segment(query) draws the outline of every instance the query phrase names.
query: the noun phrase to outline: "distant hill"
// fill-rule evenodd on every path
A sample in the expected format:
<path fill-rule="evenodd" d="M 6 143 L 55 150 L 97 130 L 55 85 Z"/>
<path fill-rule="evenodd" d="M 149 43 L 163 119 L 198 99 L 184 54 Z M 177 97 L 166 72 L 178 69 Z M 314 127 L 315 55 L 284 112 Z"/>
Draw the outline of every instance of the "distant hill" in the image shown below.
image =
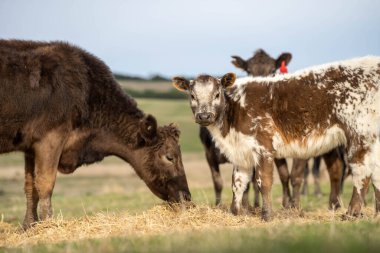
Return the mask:
<path fill-rule="evenodd" d="M 128 75 L 116 73 L 114 73 L 115 78 L 122 81 L 171 81 L 170 78 L 162 76 L 158 74 L 152 75 L 151 77 L 147 78 L 139 76 Z"/>

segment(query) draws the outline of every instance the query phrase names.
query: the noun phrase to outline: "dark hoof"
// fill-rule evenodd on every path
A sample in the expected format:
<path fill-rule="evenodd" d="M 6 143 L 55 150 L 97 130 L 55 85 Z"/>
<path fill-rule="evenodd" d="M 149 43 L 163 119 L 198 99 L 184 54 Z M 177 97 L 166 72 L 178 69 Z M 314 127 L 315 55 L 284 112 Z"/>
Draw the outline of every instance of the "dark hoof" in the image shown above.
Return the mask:
<path fill-rule="evenodd" d="M 283 208 L 285 209 L 289 209 L 291 207 L 290 202 L 291 201 L 287 198 L 285 199 L 283 199 L 282 204 Z"/>
<path fill-rule="evenodd" d="M 331 202 L 330 200 L 329 206 L 329 210 L 334 210 L 332 211 L 337 210 L 340 208 L 341 208 L 341 204 L 337 201 Z"/>
<path fill-rule="evenodd" d="M 25 230 L 27 230 L 34 226 L 34 225 L 38 223 L 35 221 L 26 221 L 24 220 L 22 228 Z"/>
<path fill-rule="evenodd" d="M 267 222 L 271 221 L 272 220 L 272 216 L 270 211 L 266 210 L 262 210 L 262 219 Z"/>
<path fill-rule="evenodd" d="M 233 202 L 231 205 L 231 208 L 230 209 L 232 214 L 237 215 L 241 215 L 243 212 L 241 207 L 237 207 Z"/>
<path fill-rule="evenodd" d="M 346 214 L 342 214 L 341 219 L 347 221 L 345 220 L 350 221 L 351 221 L 361 218 L 363 218 L 364 214 L 363 216 L 363 213 L 356 214 L 352 215 L 347 212 Z"/>

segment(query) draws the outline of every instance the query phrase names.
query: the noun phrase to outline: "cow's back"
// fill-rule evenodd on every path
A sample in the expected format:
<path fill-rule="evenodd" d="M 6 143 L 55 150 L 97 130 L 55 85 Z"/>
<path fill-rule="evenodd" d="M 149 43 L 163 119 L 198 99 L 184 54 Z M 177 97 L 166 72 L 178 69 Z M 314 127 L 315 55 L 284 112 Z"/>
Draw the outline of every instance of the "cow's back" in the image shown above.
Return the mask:
<path fill-rule="evenodd" d="M 1 144 L 0 151 L 8 151 L 15 142 L 16 136 L 23 135 L 23 142 L 28 142 L 27 138 L 37 138 L 49 130 L 65 122 L 73 124 L 82 120 L 88 115 L 87 96 L 89 86 L 87 75 L 87 67 L 82 58 L 83 52 L 77 48 L 61 42 L 47 43 L 20 41 L 0 41 L 0 138 Z"/>

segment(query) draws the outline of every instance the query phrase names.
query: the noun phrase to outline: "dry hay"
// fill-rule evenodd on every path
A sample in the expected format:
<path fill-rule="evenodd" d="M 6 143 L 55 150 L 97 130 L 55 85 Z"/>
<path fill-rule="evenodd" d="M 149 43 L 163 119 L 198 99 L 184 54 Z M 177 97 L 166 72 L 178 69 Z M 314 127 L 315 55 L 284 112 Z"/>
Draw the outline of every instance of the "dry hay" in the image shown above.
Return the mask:
<path fill-rule="evenodd" d="M 121 236 L 136 235 L 138 236 L 173 233 L 202 230 L 207 229 L 219 229 L 224 228 L 235 229 L 249 227 L 265 227 L 270 228 L 278 225 L 309 224 L 340 222 L 347 222 L 342 220 L 343 211 L 336 212 L 324 210 L 318 210 L 310 212 L 301 212 L 294 210 L 280 210 L 274 213 L 274 219 L 270 222 L 265 222 L 260 219 L 260 213 L 236 216 L 228 212 L 226 207 L 218 208 L 214 208 L 204 205 L 193 206 L 186 209 L 167 205 L 157 205 L 151 209 L 139 214 L 133 215 L 126 213 L 99 213 L 92 216 L 86 216 L 74 219 L 64 219 L 62 215 L 46 221 L 38 223 L 28 230 L 24 232 L 20 226 L 15 226 L 4 222 L 0 222 L 0 247 L 17 247 L 33 245 L 39 243 L 55 243 L 63 241 L 71 241 L 94 238 L 103 238 L 113 236 Z M 364 219 L 373 219 L 373 208 L 365 208 L 364 213 Z"/>

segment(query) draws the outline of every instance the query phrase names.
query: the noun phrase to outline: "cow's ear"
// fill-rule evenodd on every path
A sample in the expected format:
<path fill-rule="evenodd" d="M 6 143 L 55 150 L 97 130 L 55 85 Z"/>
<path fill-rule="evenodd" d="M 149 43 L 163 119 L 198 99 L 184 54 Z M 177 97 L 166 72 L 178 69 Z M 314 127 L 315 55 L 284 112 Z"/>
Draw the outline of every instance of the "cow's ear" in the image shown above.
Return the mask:
<path fill-rule="evenodd" d="M 240 68 L 245 71 L 247 71 L 248 67 L 247 61 L 243 60 L 241 57 L 237 56 L 231 56 L 234 60 L 231 61 L 231 62 L 235 67 Z"/>
<path fill-rule="evenodd" d="M 157 134 L 157 122 L 155 118 L 151 115 L 147 115 L 142 119 L 140 121 L 140 129 L 141 137 L 147 142 L 153 141 L 156 138 Z"/>
<path fill-rule="evenodd" d="M 175 76 L 177 77 L 173 77 L 172 80 L 173 83 L 172 83 L 175 88 L 182 92 L 184 92 L 188 90 L 190 85 L 190 81 L 182 77 Z"/>
<path fill-rule="evenodd" d="M 228 73 L 224 75 L 221 79 L 221 83 L 224 88 L 226 88 L 231 87 L 234 83 L 236 79 L 236 75 L 233 73 Z"/>
<path fill-rule="evenodd" d="M 283 53 L 277 58 L 276 63 L 276 69 L 280 68 L 283 61 L 285 61 L 285 65 L 287 66 L 291 60 L 292 58 L 292 54 L 290 53 Z"/>

